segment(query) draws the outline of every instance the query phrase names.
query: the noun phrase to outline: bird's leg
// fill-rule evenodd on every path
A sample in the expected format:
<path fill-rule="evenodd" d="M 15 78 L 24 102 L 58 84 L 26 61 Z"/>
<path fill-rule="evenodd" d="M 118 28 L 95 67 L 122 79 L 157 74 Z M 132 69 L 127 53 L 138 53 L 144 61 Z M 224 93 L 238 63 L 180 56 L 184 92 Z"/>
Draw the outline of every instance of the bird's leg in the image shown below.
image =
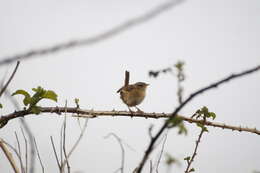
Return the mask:
<path fill-rule="evenodd" d="M 133 112 L 128 105 L 128 108 L 131 113 L 131 118 L 133 118 Z"/>
<path fill-rule="evenodd" d="M 143 111 L 136 106 L 134 107 L 136 108 L 138 113 L 145 113 Z M 147 118 L 147 116 L 145 115 L 146 120 Z"/>
<path fill-rule="evenodd" d="M 141 113 L 145 113 L 143 111 L 136 106 L 135 107 L 137 110 L 137 112 Z"/>

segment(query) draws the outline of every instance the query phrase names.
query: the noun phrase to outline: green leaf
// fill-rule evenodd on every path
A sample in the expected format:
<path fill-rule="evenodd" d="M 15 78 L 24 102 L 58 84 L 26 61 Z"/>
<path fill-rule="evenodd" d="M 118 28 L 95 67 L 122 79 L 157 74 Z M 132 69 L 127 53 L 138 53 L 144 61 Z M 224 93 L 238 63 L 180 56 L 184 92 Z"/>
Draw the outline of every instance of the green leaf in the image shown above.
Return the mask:
<path fill-rule="evenodd" d="M 194 172 L 195 170 L 196 169 L 192 168 L 188 171 L 190 172 Z"/>
<path fill-rule="evenodd" d="M 185 126 L 183 122 L 182 122 L 178 124 L 178 128 L 179 128 L 178 134 L 183 134 L 187 135 L 188 132 L 186 127 Z"/>
<path fill-rule="evenodd" d="M 31 96 L 30 95 L 27 91 L 23 90 L 18 90 L 12 94 L 12 96 L 17 95 L 23 95 L 25 97 L 23 101 L 24 105 L 26 106 L 31 103 L 32 99 L 31 101 Z"/>
<path fill-rule="evenodd" d="M 204 114 L 207 118 L 209 113 L 209 112 L 207 107 L 205 105 L 201 110 L 202 114 Z"/>
<path fill-rule="evenodd" d="M 190 156 L 186 157 L 183 159 L 188 161 L 192 158 Z"/>
<path fill-rule="evenodd" d="M 4 107 L 3 106 L 0 102 L 0 109 Z"/>
<path fill-rule="evenodd" d="M 208 127 L 204 127 L 206 126 L 202 124 L 198 122 L 198 123 L 195 124 L 203 130 L 203 131 L 208 132 L 209 132 L 207 128 Z"/>
<path fill-rule="evenodd" d="M 47 91 L 46 91 L 42 97 L 43 98 L 49 99 L 54 101 L 57 102 L 57 94 L 53 91 L 49 90 Z"/>
<path fill-rule="evenodd" d="M 174 158 L 171 154 L 167 153 L 165 155 L 166 158 L 165 161 L 167 165 L 168 166 L 172 166 L 170 165 L 175 164 L 179 165 L 180 163 L 177 158 Z"/>
<path fill-rule="evenodd" d="M 180 124 L 183 120 L 181 117 L 175 116 L 174 118 L 170 118 L 167 120 L 169 124 L 169 126 L 167 127 L 172 128 Z"/>
<path fill-rule="evenodd" d="M 39 115 L 41 111 L 40 111 L 39 107 L 35 106 L 31 107 L 31 112 L 38 115 L 38 113 Z"/>
<path fill-rule="evenodd" d="M 178 70 L 182 70 L 185 63 L 182 61 L 178 61 L 175 65 L 175 66 Z"/>
<path fill-rule="evenodd" d="M 205 127 L 204 126 L 204 125 L 198 122 L 197 121 L 196 125 L 201 128 Z"/>
<path fill-rule="evenodd" d="M 209 112 L 209 116 L 212 117 L 213 121 L 216 117 L 216 114 L 213 112 Z"/>
<path fill-rule="evenodd" d="M 32 88 L 33 91 L 37 93 L 43 92 L 45 90 L 41 87 L 39 86 L 36 88 Z"/>

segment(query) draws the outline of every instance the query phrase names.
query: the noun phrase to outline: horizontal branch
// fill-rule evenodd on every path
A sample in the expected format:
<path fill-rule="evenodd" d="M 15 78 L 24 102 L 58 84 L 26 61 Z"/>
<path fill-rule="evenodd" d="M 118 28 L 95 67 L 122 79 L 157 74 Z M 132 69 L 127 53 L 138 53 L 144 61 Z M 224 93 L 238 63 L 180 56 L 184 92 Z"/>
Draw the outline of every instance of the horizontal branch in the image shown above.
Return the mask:
<path fill-rule="evenodd" d="M 111 117 L 118 116 L 132 117 L 149 118 L 168 118 L 173 114 L 169 113 L 149 113 L 133 112 L 133 115 L 131 112 L 123 111 L 118 111 L 114 110 L 110 111 L 101 111 L 87 110 L 71 107 L 40 107 L 41 114 L 42 113 L 55 113 L 60 115 L 65 112 L 74 114 L 73 117 L 92 118 L 104 116 L 113 116 Z M 251 128 L 238 126 L 229 125 L 222 123 L 218 123 L 209 121 L 205 121 L 187 117 L 179 115 L 177 115 L 185 121 L 189 122 L 190 123 L 202 123 L 208 126 L 216 127 L 224 129 L 229 129 L 234 131 L 256 133 L 254 134 L 260 135 L 260 131 L 255 128 Z M 17 111 L 10 114 L 6 115 L 0 117 L 0 124 L 1 124 L 15 118 L 22 117 L 32 114 L 31 112 L 25 111 Z"/>

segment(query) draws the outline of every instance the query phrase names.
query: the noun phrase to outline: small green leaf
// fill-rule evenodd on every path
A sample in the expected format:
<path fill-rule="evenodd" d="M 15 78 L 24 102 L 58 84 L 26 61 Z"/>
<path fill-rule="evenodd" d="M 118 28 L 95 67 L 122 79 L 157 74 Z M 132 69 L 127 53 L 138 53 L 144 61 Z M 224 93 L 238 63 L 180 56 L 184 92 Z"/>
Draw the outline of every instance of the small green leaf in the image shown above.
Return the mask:
<path fill-rule="evenodd" d="M 53 100 L 53 101 L 57 102 L 57 94 L 53 91 L 49 90 L 47 91 L 46 91 L 42 97 L 48 99 Z"/>
<path fill-rule="evenodd" d="M 196 169 L 192 168 L 188 171 L 190 172 L 194 172 L 195 170 Z"/>
<path fill-rule="evenodd" d="M 205 132 L 209 132 L 207 128 L 208 127 L 203 126 L 202 130 Z"/>
<path fill-rule="evenodd" d="M 39 86 L 36 88 L 32 88 L 33 91 L 37 93 L 44 91 L 45 90 L 41 87 Z"/>
<path fill-rule="evenodd" d="M 185 126 L 183 122 L 182 122 L 178 124 L 178 128 L 179 128 L 178 134 L 183 134 L 187 135 L 188 132 L 186 127 Z"/>
<path fill-rule="evenodd" d="M 169 122 L 169 126 L 167 127 L 172 128 L 180 124 L 183 120 L 181 117 L 176 116 L 173 118 L 169 118 L 167 121 Z"/>
<path fill-rule="evenodd" d="M 182 70 L 185 63 L 182 61 L 178 61 L 175 65 L 175 66 L 178 70 Z"/>
<path fill-rule="evenodd" d="M 208 132 L 209 132 L 207 128 L 208 127 L 204 127 L 206 126 L 202 124 L 198 122 L 198 123 L 195 124 L 203 130 L 203 131 Z"/>
<path fill-rule="evenodd" d="M 196 125 L 201 128 L 205 127 L 204 126 L 204 125 L 198 122 L 197 121 Z"/>
<path fill-rule="evenodd" d="M 212 117 L 213 121 L 216 117 L 216 114 L 213 112 L 209 112 L 209 116 Z"/>
<path fill-rule="evenodd" d="M 166 153 L 165 156 L 166 157 L 165 160 L 167 166 L 170 166 L 174 164 L 180 165 L 181 164 L 179 160 L 171 155 L 172 154 Z"/>
<path fill-rule="evenodd" d="M 209 113 L 209 112 L 207 107 L 205 105 L 201 110 L 202 114 L 204 114 L 207 118 Z"/>
<path fill-rule="evenodd" d="M 29 93 L 24 90 L 18 90 L 12 94 L 12 96 L 17 95 L 23 95 L 25 97 L 23 101 L 24 105 L 26 106 L 31 103 L 32 99 L 31 101 L 31 97 Z"/>
<path fill-rule="evenodd" d="M 192 158 L 190 156 L 186 157 L 183 159 L 188 161 Z"/>
<path fill-rule="evenodd" d="M 3 106 L 0 102 L 0 108 L 3 108 Z"/>
<path fill-rule="evenodd" d="M 31 112 L 38 115 L 38 113 L 39 115 L 41 111 L 40 111 L 39 107 L 35 106 L 31 107 Z"/>

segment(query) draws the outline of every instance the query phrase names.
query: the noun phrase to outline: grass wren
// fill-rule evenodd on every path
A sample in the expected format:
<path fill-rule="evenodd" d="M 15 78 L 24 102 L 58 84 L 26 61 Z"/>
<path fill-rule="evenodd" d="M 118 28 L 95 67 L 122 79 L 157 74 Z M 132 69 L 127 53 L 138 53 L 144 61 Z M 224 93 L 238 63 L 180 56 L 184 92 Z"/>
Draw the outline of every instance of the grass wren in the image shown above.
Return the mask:
<path fill-rule="evenodd" d="M 137 82 L 137 83 L 129 85 L 126 85 L 120 88 L 117 92 L 118 93 L 120 93 L 120 97 L 124 103 L 128 106 L 129 111 L 132 113 L 132 109 L 131 111 L 130 107 L 134 107 L 136 108 L 138 112 L 143 112 L 136 106 L 138 105 L 143 101 L 146 95 L 146 89 L 149 84 L 142 82 Z"/>

